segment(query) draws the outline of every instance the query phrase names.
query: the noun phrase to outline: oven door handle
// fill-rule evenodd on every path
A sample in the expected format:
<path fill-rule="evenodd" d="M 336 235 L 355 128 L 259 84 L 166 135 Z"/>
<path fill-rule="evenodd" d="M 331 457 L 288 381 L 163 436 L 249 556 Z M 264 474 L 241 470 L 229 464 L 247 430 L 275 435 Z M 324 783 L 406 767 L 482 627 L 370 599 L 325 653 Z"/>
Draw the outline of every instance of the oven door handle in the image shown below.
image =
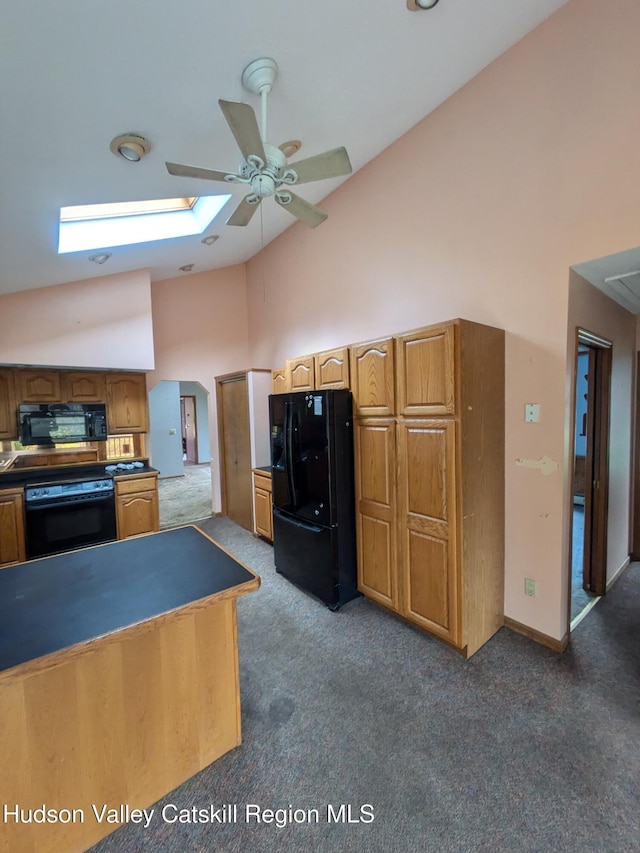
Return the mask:
<path fill-rule="evenodd" d="M 74 504 L 87 505 L 94 503 L 99 503 L 107 501 L 114 501 L 114 496 L 113 492 L 88 496 L 84 498 L 77 499 L 71 498 L 67 499 L 43 501 L 25 501 L 25 511 L 34 511 L 69 506 L 73 506 Z"/>

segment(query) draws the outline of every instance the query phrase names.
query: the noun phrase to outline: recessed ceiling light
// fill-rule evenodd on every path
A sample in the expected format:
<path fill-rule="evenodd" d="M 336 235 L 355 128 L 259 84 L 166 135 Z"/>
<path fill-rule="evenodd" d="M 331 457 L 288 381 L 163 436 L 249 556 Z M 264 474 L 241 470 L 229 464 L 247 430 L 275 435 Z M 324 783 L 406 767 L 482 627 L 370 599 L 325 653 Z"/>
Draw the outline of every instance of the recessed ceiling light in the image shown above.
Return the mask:
<path fill-rule="evenodd" d="M 202 243 L 207 245 L 211 245 L 217 241 L 218 238 L 219 240 L 219 235 L 208 235 L 201 240 Z"/>
<path fill-rule="evenodd" d="M 407 0 L 407 8 L 412 11 L 422 10 L 426 10 L 435 7 L 440 0 Z"/>
<path fill-rule="evenodd" d="M 126 134 L 115 137 L 110 144 L 110 149 L 114 154 L 132 162 L 138 162 L 149 153 L 151 146 L 148 140 L 136 134 Z"/>
<path fill-rule="evenodd" d="M 111 253 L 105 252 L 104 253 L 100 253 L 90 256 L 89 260 L 98 264 L 102 264 L 106 262 L 112 255 Z"/>
<path fill-rule="evenodd" d="M 180 267 L 180 271 L 186 272 L 190 272 L 194 267 L 193 263 L 189 264 L 186 264 Z"/>

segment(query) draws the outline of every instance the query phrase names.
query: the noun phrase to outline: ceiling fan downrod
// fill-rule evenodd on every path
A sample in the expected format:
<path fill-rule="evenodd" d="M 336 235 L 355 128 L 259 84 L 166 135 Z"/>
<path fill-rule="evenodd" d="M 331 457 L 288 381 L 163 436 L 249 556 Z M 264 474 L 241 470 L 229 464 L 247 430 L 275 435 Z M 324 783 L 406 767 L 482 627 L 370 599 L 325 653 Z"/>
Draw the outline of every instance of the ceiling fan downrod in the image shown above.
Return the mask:
<path fill-rule="evenodd" d="M 263 57 L 253 61 L 244 69 L 241 79 L 242 85 L 248 90 L 261 96 L 261 130 L 263 143 L 267 138 L 267 97 L 277 77 L 278 71 L 277 63 L 271 58 Z"/>

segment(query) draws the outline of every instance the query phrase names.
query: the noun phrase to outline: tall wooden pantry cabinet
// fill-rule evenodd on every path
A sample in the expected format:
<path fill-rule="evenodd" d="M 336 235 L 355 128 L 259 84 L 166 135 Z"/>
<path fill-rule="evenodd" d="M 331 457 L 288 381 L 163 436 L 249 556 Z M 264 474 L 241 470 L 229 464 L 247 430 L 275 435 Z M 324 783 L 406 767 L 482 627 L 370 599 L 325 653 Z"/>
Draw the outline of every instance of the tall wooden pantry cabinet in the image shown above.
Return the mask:
<path fill-rule="evenodd" d="M 441 638 L 467 657 L 476 652 L 503 624 L 504 570 L 504 331 L 460 319 L 390 337 L 355 345 L 351 349 L 351 384 L 354 397 L 359 590 L 367 596 Z"/>

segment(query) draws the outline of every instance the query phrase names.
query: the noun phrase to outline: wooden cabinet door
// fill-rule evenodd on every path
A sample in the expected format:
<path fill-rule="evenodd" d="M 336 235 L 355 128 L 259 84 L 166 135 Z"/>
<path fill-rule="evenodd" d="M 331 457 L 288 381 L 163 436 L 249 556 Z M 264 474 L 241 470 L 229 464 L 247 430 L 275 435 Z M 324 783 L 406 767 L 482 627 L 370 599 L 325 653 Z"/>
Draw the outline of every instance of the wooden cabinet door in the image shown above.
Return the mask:
<path fill-rule="evenodd" d="M 116 498 L 116 515 L 118 539 L 125 539 L 132 536 L 159 531 L 159 507 L 157 491 L 146 491 L 128 494 Z"/>
<path fill-rule="evenodd" d="M 148 431 L 148 409 L 145 374 L 109 373 L 106 378 L 107 386 L 107 410 L 108 430 L 109 434 L 143 433 Z"/>
<path fill-rule="evenodd" d="M 330 350 L 314 355 L 315 375 L 315 389 L 326 389 L 335 388 L 350 389 L 349 364 L 349 347 Z"/>
<path fill-rule="evenodd" d="M 272 393 L 277 394 L 289 392 L 287 373 L 286 367 L 284 368 L 272 369 Z"/>
<path fill-rule="evenodd" d="M 13 563 L 20 562 L 26 560 L 24 522 L 24 498 L 22 489 L 13 489 L 0 492 L 0 567 Z"/>
<path fill-rule="evenodd" d="M 310 390 L 314 390 L 315 386 L 315 375 L 314 356 L 306 356 L 293 359 L 288 359 L 286 368 L 289 388 L 288 390 L 292 392 Z"/>
<path fill-rule="evenodd" d="M 119 539 L 125 539 L 129 537 L 146 533 L 159 531 L 159 505 L 157 481 L 157 475 L 138 477 L 125 477 L 115 480 L 117 534 Z"/>
<path fill-rule="evenodd" d="M 412 421 L 406 420 L 398 424 L 400 530 L 402 562 L 402 611 L 407 618 L 460 647 L 459 580 L 457 566 L 457 538 L 455 459 L 455 421 Z"/>
<path fill-rule="evenodd" d="M 14 382 L 14 372 L 9 368 L 0 368 L 0 440 L 8 440 L 17 439 L 19 431 L 18 427 L 17 404 Z"/>
<path fill-rule="evenodd" d="M 81 371 L 76 371 L 72 372 L 66 372 L 62 374 L 63 394 L 65 401 L 70 402 L 100 402 L 104 403 L 106 400 L 106 380 L 105 373 Z"/>
<path fill-rule="evenodd" d="M 264 472 L 260 472 L 254 471 L 254 482 L 253 504 L 254 508 L 254 533 L 258 534 L 271 542 L 273 538 L 272 499 L 272 487 L 270 475 Z"/>
<path fill-rule="evenodd" d="M 43 369 L 26 369 L 19 371 L 19 402 L 29 402 L 33 403 L 48 402 L 62 402 L 61 376 L 59 371 Z"/>
<path fill-rule="evenodd" d="M 362 593 L 395 610 L 399 611 L 399 599 L 396 538 L 397 523 L 396 510 L 396 451 L 395 422 L 391 420 L 375 419 L 356 420 L 354 435 L 355 451 L 356 528 L 358 561 L 358 588 Z"/>
<path fill-rule="evenodd" d="M 248 381 L 246 373 L 217 379 L 217 396 L 221 478 L 222 513 L 249 531 L 253 530 L 251 446 Z"/>
<path fill-rule="evenodd" d="M 446 324 L 415 331 L 397 337 L 397 379 L 398 413 L 408 416 L 434 416 L 455 414 L 455 324 Z"/>
<path fill-rule="evenodd" d="M 363 417 L 376 416 L 387 417 L 395 414 L 395 387 L 394 376 L 395 346 L 393 338 L 387 338 L 351 346 L 350 367 L 350 378 L 354 404 L 354 415 Z"/>

